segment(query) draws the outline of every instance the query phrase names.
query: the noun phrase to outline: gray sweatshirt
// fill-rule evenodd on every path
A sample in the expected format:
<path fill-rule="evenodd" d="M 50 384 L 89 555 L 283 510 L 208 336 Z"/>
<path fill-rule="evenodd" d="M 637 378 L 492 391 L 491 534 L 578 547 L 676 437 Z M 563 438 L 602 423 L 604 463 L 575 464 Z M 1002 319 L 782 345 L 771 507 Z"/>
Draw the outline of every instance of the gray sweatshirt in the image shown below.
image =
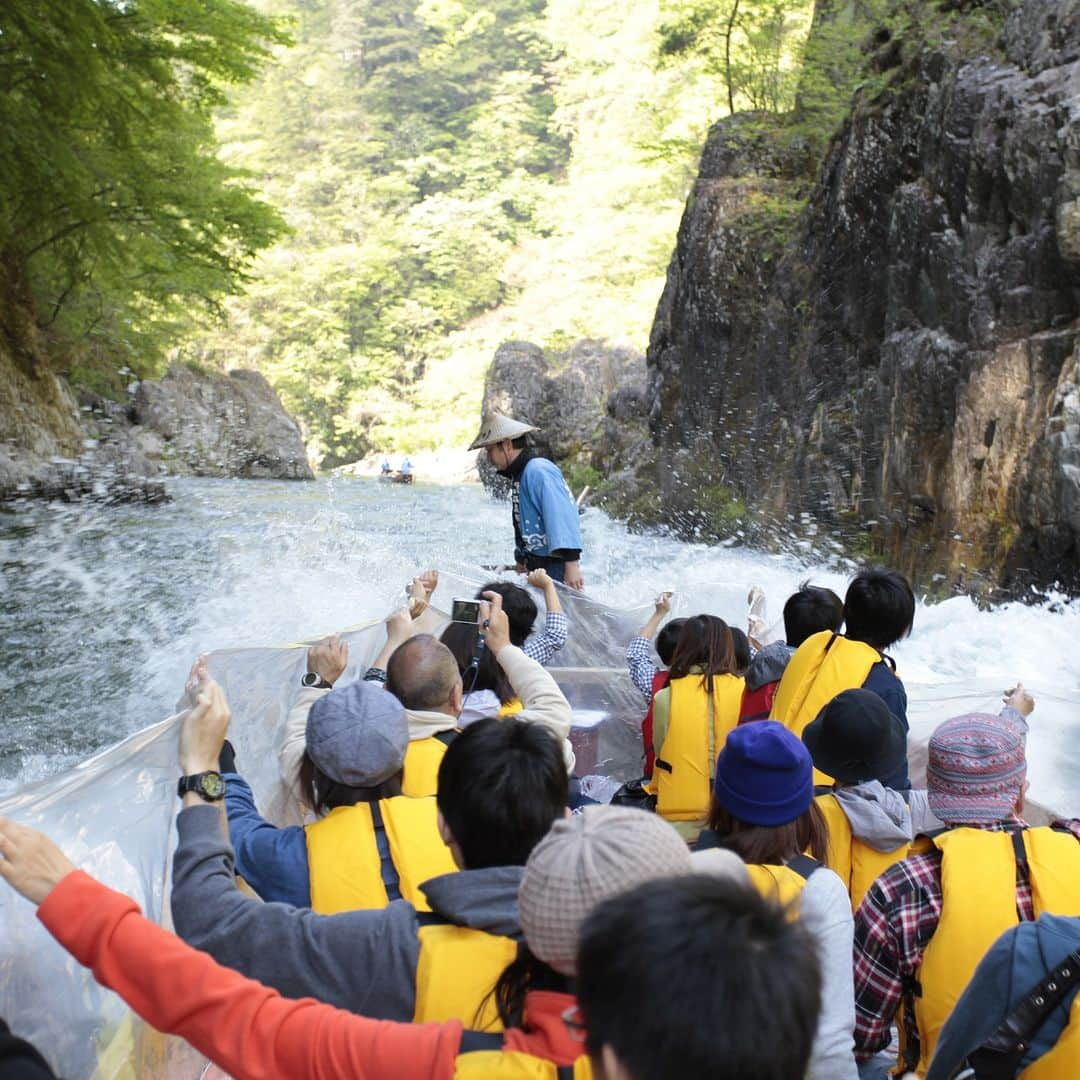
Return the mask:
<path fill-rule="evenodd" d="M 309 997 L 371 1018 L 412 1021 L 415 1009 L 415 973 L 419 950 L 417 913 L 410 903 L 398 899 L 385 908 L 326 916 L 280 903 L 264 903 L 241 894 L 235 883 L 233 850 L 224 835 L 218 808 L 209 805 L 184 808 L 177 819 L 179 841 L 173 863 L 172 914 L 176 931 L 185 942 L 210 954 L 214 959 L 293 998 Z M 516 896 L 524 868 L 503 867 L 459 872 L 431 879 L 421 886 L 433 910 L 457 924 L 505 936 L 520 938 Z"/>

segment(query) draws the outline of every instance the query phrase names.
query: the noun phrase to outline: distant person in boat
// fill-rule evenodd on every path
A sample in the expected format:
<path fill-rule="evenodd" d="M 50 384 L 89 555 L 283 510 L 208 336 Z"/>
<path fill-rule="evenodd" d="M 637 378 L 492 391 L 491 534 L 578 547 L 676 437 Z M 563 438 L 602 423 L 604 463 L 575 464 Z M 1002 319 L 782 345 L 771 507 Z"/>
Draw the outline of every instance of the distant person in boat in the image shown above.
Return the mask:
<path fill-rule="evenodd" d="M 853 924 L 845 885 L 825 865 L 827 838 L 826 825 L 814 801 L 813 765 L 805 745 L 781 724 L 770 720 L 734 728 L 719 754 L 707 825 L 698 842 L 698 851 L 719 846 L 735 851 L 745 861 L 753 883 L 764 895 L 795 906 L 816 947 L 822 967 L 822 1007 L 807 1076 L 808 1080 L 855 1080 L 857 1072 L 853 1049 L 854 1008 L 851 965 Z"/>
<path fill-rule="evenodd" d="M 520 570 L 527 571 L 543 568 L 556 580 L 580 591 L 584 586 L 580 563 L 582 548 L 578 508 L 558 466 L 553 462 L 536 454 L 528 445 L 527 435 L 537 428 L 493 412 L 485 415 L 478 435 L 468 449 L 485 449 L 490 464 L 512 484 L 512 513 L 515 537 L 515 560 Z"/>
<path fill-rule="evenodd" d="M 762 645 L 751 661 L 746 673 L 746 685 L 740 712 L 740 723 L 768 718 L 776 692 L 788 663 L 799 646 L 812 635 L 826 631 L 839 632 L 843 623 L 843 603 L 834 591 L 826 588 L 812 586 L 805 582 L 785 602 L 783 613 L 785 640 Z"/>
<path fill-rule="evenodd" d="M 493 1037 L 465 1031 L 457 1019 L 428 1024 L 388 1023 L 312 1001 L 285 1000 L 278 992 L 221 965 L 142 916 L 132 900 L 78 871 L 50 839 L 33 829 L 0 819 L 0 875 L 39 909 L 39 918 L 60 944 L 158 1031 L 182 1037 L 238 1080 L 247 1077 L 363 1077 L 367 1080 L 442 1080 L 555 1075 L 558 1066 L 601 1080 L 744 1080 L 788 1080 L 805 1075 L 821 999 L 819 966 L 802 927 L 744 883 L 722 875 L 681 873 L 666 880 L 645 880 L 605 851 L 607 836 L 585 842 L 571 832 L 566 859 L 583 873 L 541 872 L 522 892 L 522 908 L 531 912 L 526 941 L 540 951 L 572 962 L 577 976 L 576 1000 L 561 992 L 527 991 L 523 1026 Z M 619 878 L 615 883 L 590 872 L 593 849 Z M 680 857 L 666 850 L 658 871 Z M 674 957 L 678 957 L 678 979 L 670 975 Z M 547 846 L 548 861 L 561 853 Z"/>
<path fill-rule="evenodd" d="M 301 791 L 318 820 L 306 826 L 275 827 L 260 815 L 251 789 L 238 773 L 233 748 L 226 740 L 221 757 L 230 840 L 235 851 L 237 872 L 264 901 L 278 901 L 328 914 L 346 910 L 384 907 L 402 896 L 419 909 L 427 909 L 418 884 L 456 869 L 451 854 L 439 835 L 435 798 L 412 799 L 402 796 L 402 781 L 410 728 L 400 701 L 370 682 L 358 682 L 318 698 L 308 714 L 305 751 L 301 769 Z"/>
<path fill-rule="evenodd" d="M 233 878 L 233 854 L 224 831 L 219 792 L 192 779 L 177 821 L 179 840 L 173 861 L 172 916 L 179 936 L 221 962 L 293 997 L 310 997 L 379 1019 L 413 1020 L 456 1019 L 469 1023 L 480 1014 L 484 997 L 515 952 L 520 930 L 516 894 L 528 855 L 566 809 L 569 782 L 558 741 L 540 726 L 510 719 L 481 721 L 460 734 L 447 750 L 439 769 L 438 828 L 459 870 L 423 882 L 419 887 L 432 911 L 426 914 L 404 899 L 391 901 L 386 908 L 324 915 L 282 904 L 264 904 L 241 893 Z M 213 683 L 182 723 L 179 764 L 185 778 L 214 774 L 230 716 L 220 689 Z M 493 1006 L 486 1010 L 481 1027 L 497 1023 Z"/>
<path fill-rule="evenodd" d="M 488 651 L 480 646 L 479 627 L 471 624 L 450 622 L 439 638 L 454 654 L 464 685 L 464 700 L 459 717 L 459 726 L 464 727 L 478 719 L 490 716 L 518 714 L 523 706 L 502 668 Z M 486 592 L 497 592 L 502 598 L 502 608 L 508 617 L 511 644 L 521 648 L 525 655 L 545 666 L 565 644 L 568 636 L 568 625 L 555 585 L 545 569 L 529 572 L 528 583 L 543 591 L 546 609 L 544 629 L 538 633 L 533 633 L 538 612 L 537 605 L 527 590 L 508 582 L 490 582 L 477 591 L 476 599 L 482 599 Z"/>
<path fill-rule="evenodd" d="M 772 704 L 771 717 L 782 722 L 800 738 L 803 730 L 839 692 L 860 687 L 878 694 L 907 731 L 907 696 L 892 659 L 884 651 L 911 633 L 916 601 L 908 581 L 898 572 L 880 568 L 860 570 L 850 583 L 844 601 L 844 634 L 826 629 L 806 639 L 791 658 L 783 674 Z M 910 788 L 906 757 L 901 768 L 885 780 L 886 786 L 899 790 Z M 815 782 L 828 783 L 831 778 L 818 772 Z"/>
<path fill-rule="evenodd" d="M 402 477 L 411 477 L 413 469 L 411 461 L 406 455 L 402 460 L 399 466 L 399 472 Z"/>
<path fill-rule="evenodd" d="M 653 740 L 656 751 L 651 789 L 656 795 L 656 812 L 675 825 L 688 841 L 696 839 L 709 806 L 711 781 L 718 753 L 737 724 L 744 682 L 736 672 L 733 637 L 727 624 L 720 617 L 704 614 L 688 618 L 684 623 L 671 662 L 669 685 L 656 693 L 653 699 Z"/>
<path fill-rule="evenodd" d="M 945 721 L 932 734 L 928 748 L 927 783 L 929 809 L 947 826 L 926 853 L 914 854 L 887 869 L 869 888 L 855 916 L 856 1051 L 863 1063 L 862 1076 L 876 1080 L 898 1063 L 887 1054 L 894 1017 L 902 1024 L 902 1065 L 925 1076 L 945 1020 L 985 954 L 1004 930 L 1043 914 L 1080 915 L 1080 821 L 1060 822 L 1053 827 L 1030 828 L 1021 818 L 1026 790 L 1026 720 L 1011 709 L 1002 716 L 968 714 Z"/>
<path fill-rule="evenodd" d="M 1080 1070 L 1080 918 L 1043 914 L 1034 922 L 1022 923 L 1004 933 L 987 952 L 942 1029 L 935 1054 L 926 1076 L 927 1080 L 949 1080 L 961 1076 L 976 1078 L 1020 1075 L 1036 1080 L 1075 1080 Z"/>
<path fill-rule="evenodd" d="M 392 469 L 389 459 L 384 457 L 381 464 L 381 474 L 384 476 L 390 476 Z"/>
<path fill-rule="evenodd" d="M 627 646 L 626 660 L 631 680 L 649 705 L 642 723 L 642 737 L 644 752 L 644 778 L 652 778 L 655 755 L 654 740 L 654 700 L 656 693 L 668 686 L 670 679 L 670 666 L 675 648 L 686 620 L 682 618 L 670 620 L 660 628 L 665 618 L 670 614 L 672 593 L 664 590 L 655 600 L 653 614 Z M 656 666 L 652 660 L 655 636 L 655 652 L 663 667 Z"/>

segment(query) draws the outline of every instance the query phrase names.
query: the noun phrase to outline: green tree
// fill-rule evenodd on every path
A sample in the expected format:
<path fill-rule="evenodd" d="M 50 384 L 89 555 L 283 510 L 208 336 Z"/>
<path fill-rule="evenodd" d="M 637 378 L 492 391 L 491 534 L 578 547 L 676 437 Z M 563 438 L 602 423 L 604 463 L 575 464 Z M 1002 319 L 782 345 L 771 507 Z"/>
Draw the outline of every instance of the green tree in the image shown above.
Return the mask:
<path fill-rule="evenodd" d="M 8 295 L 36 313 L 39 323 L 75 338 L 94 333 L 128 349 L 133 366 L 142 366 L 173 339 L 196 305 L 216 310 L 221 298 L 247 279 L 253 255 L 280 236 L 285 224 L 275 211 L 249 191 L 244 175 L 217 158 L 212 112 L 225 101 L 225 87 L 253 79 L 271 44 L 287 40 L 279 25 L 235 0 L 6 0 L 0 9 L 0 253 Z"/>

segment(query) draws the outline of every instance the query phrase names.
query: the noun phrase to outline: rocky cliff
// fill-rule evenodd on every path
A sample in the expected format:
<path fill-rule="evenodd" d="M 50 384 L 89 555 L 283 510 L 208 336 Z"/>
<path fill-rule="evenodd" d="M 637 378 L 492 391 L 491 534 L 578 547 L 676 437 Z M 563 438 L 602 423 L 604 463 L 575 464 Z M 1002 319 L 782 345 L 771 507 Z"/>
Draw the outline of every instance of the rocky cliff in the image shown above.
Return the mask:
<path fill-rule="evenodd" d="M 253 371 L 197 372 L 175 363 L 161 380 L 145 380 L 131 386 L 128 401 L 118 402 L 83 389 L 76 391 L 40 363 L 27 368 L 11 353 L 0 348 L 0 499 L 29 495 L 72 499 L 91 497 L 112 501 L 157 501 L 166 495 L 159 478 L 165 474 L 256 478 L 313 479 L 300 431 L 264 377 Z"/>
<path fill-rule="evenodd" d="M 884 81 L 861 93 L 812 184 L 750 117 L 734 117 L 713 128 L 681 226 L 648 350 L 650 447 L 637 458 L 637 489 L 623 485 L 622 508 L 696 532 L 798 538 L 819 528 L 846 536 L 848 550 L 881 556 L 922 580 L 1008 593 L 1059 582 L 1076 589 L 1080 575 L 1080 1 L 1026 0 L 1007 17 L 969 5 L 960 13 L 909 4 L 919 21 L 901 37 L 879 34 L 871 61 Z M 660 495 L 651 511 L 640 498 L 642 486 Z"/>

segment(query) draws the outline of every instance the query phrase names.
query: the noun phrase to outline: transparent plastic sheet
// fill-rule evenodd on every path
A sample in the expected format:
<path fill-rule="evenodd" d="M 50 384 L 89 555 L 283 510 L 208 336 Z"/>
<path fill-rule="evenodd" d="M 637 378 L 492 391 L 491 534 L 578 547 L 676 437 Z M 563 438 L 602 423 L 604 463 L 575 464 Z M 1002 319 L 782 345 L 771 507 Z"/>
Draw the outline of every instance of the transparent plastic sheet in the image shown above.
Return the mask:
<path fill-rule="evenodd" d="M 151 919 L 170 927 L 168 903 L 170 856 L 174 845 L 179 713 L 145 729 L 62 774 L 28 786 L 0 802 L 0 813 L 44 830 L 85 871 L 134 898 Z M 59 1074 L 71 1080 L 87 1077 L 115 1080 L 146 1076 L 192 1079 L 204 1073 L 205 1060 L 181 1040 L 160 1035 L 134 1017 L 119 998 L 105 990 L 50 937 L 34 916 L 33 907 L 0 885 L 0 1015 L 44 1053 Z M 620 781 L 641 774 L 640 724 L 645 704 L 625 672 L 625 646 L 651 613 L 651 606 L 620 611 L 565 592 L 562 597 L 570 621 L 570 638 L 550 667 L 574 708 L 573 742 L 586 788 L 603 797 Z M 236 747 L 238 766 L 253 787 L 262 813 L 284 825 L 288 821 L 276 754 L 285 717 L 306 664 L 306 643 L 285 646 L 221 650 L 209 654 L 209 670 L 226 690 L 233 716 L 230 737 Z M 956 686 L 909 686 L 913 780 L 923 776 L 926 736 L 945 717 L 973 710 L 997 712 L 1001 688 L 996 681 Z M 347 631 L 351 661 L 342 683 L 360 677 L 382 645 L 384 631 L 380 621 Z M 487 577 L 443 573 L 437 597 L 438 606 L 448 609 L 453 596 L 471 597 Z M 437 632 L 445 617 L 434 611 L 424 616 L 425 627 Z M 1062 699 L 1058 706 L 1075 712 L 1076 701 Z M 732 585 L 732 606 L 746 590 Z"/>
<path fill-rule="evenodd" d="M 180 712 L 143 730 L 60 775 L 27 786 L 0 802 L 0 814 L 40 829 L 56 841 L 82 870 L 135 899 L 148 918 L 171 927 L 168 902 L 170 855 L 175 845 L 177 746 Z M 34 907 L 0 885 L 0 1016 L 44 1053 L 58 1074 L 72 1080 L 88 1076 L 108 1080 L 140 1076 L 198 1077 L 206 1061 L 179 1039 L 163 1037 L 134 1017 L 117 996 L 105 990 L 51 938 L 35 917 Z M 571 639 L 552 665 L 580 720 L 573 737 L 582 771 L 627 777 L 637 771 L 641 757 L 638 732 L 643 706 L 625 671 L 624 647 L 643 618 L 640 613 L 620 612 L 572 595 L 565 600 L 572 626 Z M 238 766 L 252 785 L 262 812 L 282 824 L 287 820 L 276 752 L 287 712 L 306 665 L 306 643 L 287 646 L 220 650 L 209 654 L 208 670 L 226 691 L 232 713 L 230 737 L 236 747 Z M 361 677 L 385 640 L 381 621 L 347 631 L 351 662 L 342 683 Z M 443 574 L 436 602 L 447 607 L 452 596 L 472 596 L 484 580 Z M 434 612 L 424 618 L 436 633 L 445 618 Z"/>

